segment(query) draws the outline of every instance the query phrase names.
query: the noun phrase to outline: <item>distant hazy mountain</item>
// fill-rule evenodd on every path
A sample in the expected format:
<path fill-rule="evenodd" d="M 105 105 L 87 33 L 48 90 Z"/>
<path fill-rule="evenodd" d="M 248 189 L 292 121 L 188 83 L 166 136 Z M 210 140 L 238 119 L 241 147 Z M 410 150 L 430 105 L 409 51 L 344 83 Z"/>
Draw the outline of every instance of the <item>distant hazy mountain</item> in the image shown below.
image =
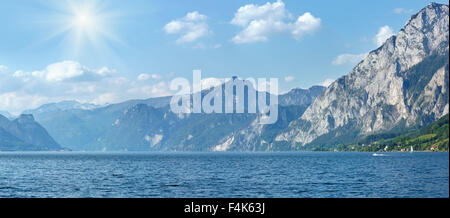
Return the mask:
<path fill-rule="evenodd" d="M 258 115 L 252 113 L 232 114 L 173 114 L 168 106 L 159 108 L 155 108 L 146 104 L 138 104 L 126 110 L 113 122 L 104 135 L 98 137 L 96 144 L 101 147 L 95 149 L 114 150 L 144 150 L 183 151 L 227 150 L 249 150 L 250 146 L 244 141 L 237 140 L 233 141 L 233 145 L 226 147 L 220 147 L 224 140 L 226 141 L 228 137 L 236 135 L 251 126 L 252 122 L 257 122 Z M 286 113 L 285 108 L 282 109 L 279 122 L 272 127 L 265 128 L 261 133 L 278 132 L 282 126 L 286 127 L 288 123 L 285 119 L 292 120 L 300 116 L 306 107 L 306 105 L 302 105 L 303 110 L 297 106 L 289 106 L 291 113 Z M 309 91 L 303 92 L 294 91 L 285 95 L 286 99 L 295 99 L 305 98 L 305 95 L 311 95 Z M 262 146 L 256 146 L 251 150 L 269 150 L 269 148 Z M 264 135 L 269 141 L 274 139 L 275 133 Z M 259 143 L 261 135 L 255 135 L 253 144 Z M 201 91 L 203 96 L 213 90 L 211 89 Z M 303 101 L 293 101 L 289 104 L 303 104 Z M 262 94 L 269 95 L 257 91 L 258 95 Z M 221 85 L 224 91 L 225 84 Z M 248 97 L 246 91 L 244 98 Z M 290 118 L 286 118 L 287 114 Z"/>
<path fill-rule="evenodd" d="M 135 150 L 202 151 L 253 151 L 286 150 L 286 148 L 273 147 L 269 146 L 279 132 L 288 126 L 289 122 L 296 119 L 304 112 L 306 108 L 325 88 L 316 86 L 306 90 L 295 89 L 279 97 L 282 102 L 279 108 L 279 119 L 275 124 L 267 125 L 259 125 L 259 115 L 250 113 L 235 114 L 173 114 L 168 107 L 156 108 L 143 104 L 136 105 L 127 110 L 111 125 L 106 134 L 100 137 L 97 142 L 105 150 Z M 202 91 L 203 96 L 209 93 L 212 89 Z M 257 95 L 268 95 L 264 92 L 257 92 Z M 226 84 L 222 84 L 222 91 Z M 244 98 L 248 97 L 246 91 Z"/>
<path fill-rule="evenodd" d="M 25 114 L 41 114 L 54 113 L 59 111 L 74 110 L 78 109 L 83 110 L 92 110 L 99 107 L 98 105 L 91 104 L 85 103 L 81 103 L 77 101 L 61 101 L 63 102 L 53 103 L 43 105 L 36 109 L 23 111 L 22 113 Z"/>
<path fill-rule="evenodd" d="M 448 94 L 449 90 L 449 11 L 448 5 L 432 3 L 410 18 L 406 25 L 397 35 L 390 38 L 380 47 L 372 52 L 347 75 L 339 79 L 329 86 L 323 94 L 317 98 L 301 117 L 290 124 L 288 129 L 279 134 L 276 140 L 281 143 L 286 143 L 292 146 L 311 144 L 336 144 L 350 142 L 359 137 L 396 128 L 407 128 L 415 125 L 422 126 L 435 121 L 449 112 Z"/>
<path fill-rule="evenodd" d="M 42 126 L 35 121 L 32 115 L 22 115 L 16 119 L 12 121 L 1 115 L 0 116 L 0 150 L 3 151 L 26 150 L 28 151 L 37 150 L 60 150 L 62 149 L 57 142 L 56 143 L 53 139 Z"/>
<path fill-rule="evenodd" d="M 256 122 L 258 117 L 256 114 L 173 114 L 170 110 L 169 105 L 171 97 L 161 97 L 142 100 L 132 100 L 121 103 L 86 110 L 79 107 L 74 107 L 75 103 L 60 105 L 60 103 L 45 105 L 37 109 L 28 111 L 35 115 L 36 119 L 64 146 L 74 150 L 200 150 L 216 150 L 225 139 L 231 136 L 238 137 L 240 131 L 250 131 L 252 122 Z M 266 145 L 256 146 L 262 140 L 271 141 L 281 129 L 286 127 L 290 121 L 299 117 L 316 96 L 320 95 L 320 91 L 325 88 L 316 86 L 306 90 L 295 89 L 286 94 L 280 96 L 281 104 L 287 106 L 280 106 L 280 120 L 275 124 L 264 127 L 260 134 L 255 134 L 251 140 L 255 147 L 251 150 L 271 150 Z M 246 150 L 250 148 L 246 140 L 235 139 L 233 145 L 223 150 Z M 203 96 L 211 91 L 211 89 L 202 91 Z"/>
<path fill-rule="evenodd" d="M 10 119 L 10 120 L 15 118 L 14 115 L 11 114 L 7 111 L 0 111 L 0 115 L 1 115 L 9 119 Z"/>
<path fill-rule="evenodd" d="M 119 117 L 128 109 L 138 104 L 146 104 L 156 108 L 167 106 L 170 102 L 170 97 L 162 97 L 143 100 L 132 100 L 121 103 L 108 105 L 103 107 L 87 104 L 81 104 L 77 102 L 66 102 L 44 105 L 36 109 L 27 111 L 35 116 L 37 121 L 43 125 L 55 139 L 65 147 L 75 150 L 97 150 L 101 149 L 99 145 L 98 141 Z"/>

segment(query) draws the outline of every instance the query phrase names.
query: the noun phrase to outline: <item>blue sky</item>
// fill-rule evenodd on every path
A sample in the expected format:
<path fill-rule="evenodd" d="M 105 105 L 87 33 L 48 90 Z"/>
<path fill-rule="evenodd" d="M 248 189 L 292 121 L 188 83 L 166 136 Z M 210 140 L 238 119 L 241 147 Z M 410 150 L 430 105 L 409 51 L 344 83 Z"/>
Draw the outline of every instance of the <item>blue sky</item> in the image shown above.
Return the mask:
<path fill-rule="evenodd" d="M 376 48 L 387 37 L 398 32 L 410 17 L 428 4 L 426 0 L 368 1 L 307 1 L 289 0 L 253 1 L 172 0 L 168 1 L 114 0 L 104 1 L 17 0 L 1 2 L 0 11 L 0 109 L 16 113 L 45 103 L 72 99 L 100 104 L 113 103 L 132 98 L 145 98 L 172 94 L 167 85 L 175 77 L 191 78 L 193 69 L 201 69 L 204 77 L 228 78 L 234 75 L 244 78 L 279 77 L 281 92 L 297 87 L 305 88 L 333 80 L 348 73 L 366 53 Z M 447 5 L 449 1 L 436 1 Z"/>

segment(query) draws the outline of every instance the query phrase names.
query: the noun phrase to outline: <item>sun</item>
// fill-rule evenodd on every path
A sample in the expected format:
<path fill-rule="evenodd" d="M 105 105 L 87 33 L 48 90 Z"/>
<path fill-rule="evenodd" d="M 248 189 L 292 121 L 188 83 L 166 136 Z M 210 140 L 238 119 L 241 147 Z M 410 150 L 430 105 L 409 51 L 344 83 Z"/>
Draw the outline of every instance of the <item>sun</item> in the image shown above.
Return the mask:
<path fill-rule="evenodd" d="M 94 35 L 97 36 L 99 35 L 101 30 L 104 26 L 101 26 L 101 17 L 102 15 L 97 12 L 92 7 L 74 8 L 73 11 L 72 24 L 72 28 L 76 29 L 78 31 L 82 31 L 92 36 Z"/>
<path fill-rule="evenodd" d="M 75 20 L 76 26 L 80 28 L 85 28 L 89 26 L 91 22 L 92 19 L 90 15 L 88 14 L 78 14 L 80 15 L 76 15 Z"/>
<path fill-rule="evenodd" d="M 55 11 L 60 12 L 49 16 L 48 23 L 54 26 L 54 31 L 45 39 L 48 40 L 59 38 L 63 39 L 65 50 L 68 54 L 70 56 L 76 57 L 87 51 L 91 52 L 94 50 L 104 54 L 109 50 L 110 45 L 122 45 L 123 43 L 114 33 L 113 29 L 116 21 L 119 20 L 122 15 L 120 11 L 115 10 L 107 5 L 104 1 L 98 0 L 68 0 L 66 1 L 59 1 L 55 2 Z"/>

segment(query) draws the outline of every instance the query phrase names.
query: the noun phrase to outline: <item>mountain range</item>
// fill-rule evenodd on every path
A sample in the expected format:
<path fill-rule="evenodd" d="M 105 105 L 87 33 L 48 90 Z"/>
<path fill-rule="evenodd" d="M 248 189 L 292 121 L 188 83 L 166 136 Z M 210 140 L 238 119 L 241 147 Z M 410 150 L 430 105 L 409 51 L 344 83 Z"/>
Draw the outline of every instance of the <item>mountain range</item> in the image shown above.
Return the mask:
<path fill-rule="evenodd" d="M 314 86 L 308 89 L 294 89 L 287 93 L 279 96 L 278 119 L 274 124 L 259 124 L 260 115 L 251 113 L 217 114 L 178 114 L 172 113 L 169 106 L 171 97 L 152 98 L 143 100 L 132 100 L 117 104 L 101 106 L 70 101 L 44 105 L 36 109 L 26 111 L 17 119 L 10 121 L 11 117 L 0 116 L 0 150 L 60 150 L 59 143 L 64 147 L 74 150 L 139 151 L 282 151 L 301 150 L 313 146 L 337 146 L 343 144 L 351 144 L 374 135 L 400 135 L 412 129 L 419 129 L 436 121 L 448 114 L 449 108 L 449 10 L 448 5 L 432 3 L 411 17 L 404 27 L 377 49 L 371 52 L 348 74 L 338 79 L 328 87 Z M 208 94 L 211 90 L 203 90 L 202 95 Z M 259 95 L 269 95 L 264 92 L 255 92 Z"/>
<path fill-rule="evenodd" d="M 138 151 L 142 150 L 193 151 L 212 150 L 219 145 L 224 137 L 245 128 L 258 119 L 256 114 L 245 113 L 241 114 L 175 114 L 170 111 L 170 96 L 143 100 L 132 100 L 122 103 L 109 105 L 105 107 L 92 107 L 88 110 L 77 107 L 64 107 L 68 105 L 79 105 L 74 102 L 69 104 L 66 102 L 44 105 L 34 110 L 25 111 L 29 114 L 33 114 L 36 118 L 51 134 L 59 143 L 73 150 L 119 150 Z M 306 108 L 326 88 L 321 86 L 314 86 L 309 89 L 294 89 L 287 93 L 279 96 L 280 101 L 280 118 L 276 124 L 265 127 L 267 132 L 277 130 L 281 126 L 286 126 L 293 117 L 298 117 Z M 259 147 L 251 150 L 270 150 L 267 148 Z M 236 150 L 247 150 L 248 146 L 244 146 Z M 204 90 L 202 96 L 207 94 L 212 90 Z M 204 131 L 207 126 L 210 131 Z M 259 94 L 268 94 L 254 91 Z M 244 97 L 247 98 L 247 92 Z"/>

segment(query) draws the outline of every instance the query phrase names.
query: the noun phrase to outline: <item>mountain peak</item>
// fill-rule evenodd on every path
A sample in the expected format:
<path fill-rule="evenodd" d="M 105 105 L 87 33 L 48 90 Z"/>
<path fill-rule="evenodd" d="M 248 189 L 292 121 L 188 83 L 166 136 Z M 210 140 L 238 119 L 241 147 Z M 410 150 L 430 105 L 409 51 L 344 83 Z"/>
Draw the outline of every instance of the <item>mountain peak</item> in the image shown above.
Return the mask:
<path fill-rule="evenodd" d="M 6 118 L 0 115 L 0 150 L 57 150 L 61 149 L 60 145 L 56 142 L 40 124 L 35 121 L 33 115 L 29 114 L 22 114 L 16 119 L 12 121 L 7 120 Z"/>
<path fill-rule="evenodd" d="M 430 8 L 435 8 L 443 6 L 447 6 L 444 4 L 442 4 L 434 2 L 430 2 L 427 7 Z"/>
<path fill-rule="evenodd" d="M 441 18 L 442 14 L 447 14 L 448 17 L 449 7 L 448 5 L 436 3 L 432 2 L 424 8 L 415 14 L 411 16 L 411 17 L 408 21 L 406 26 L 412 25 L 418 29 L 421 30 L 425 27 L 430 26 L 428 25 L 433 25 L 437 19 Z"/>

